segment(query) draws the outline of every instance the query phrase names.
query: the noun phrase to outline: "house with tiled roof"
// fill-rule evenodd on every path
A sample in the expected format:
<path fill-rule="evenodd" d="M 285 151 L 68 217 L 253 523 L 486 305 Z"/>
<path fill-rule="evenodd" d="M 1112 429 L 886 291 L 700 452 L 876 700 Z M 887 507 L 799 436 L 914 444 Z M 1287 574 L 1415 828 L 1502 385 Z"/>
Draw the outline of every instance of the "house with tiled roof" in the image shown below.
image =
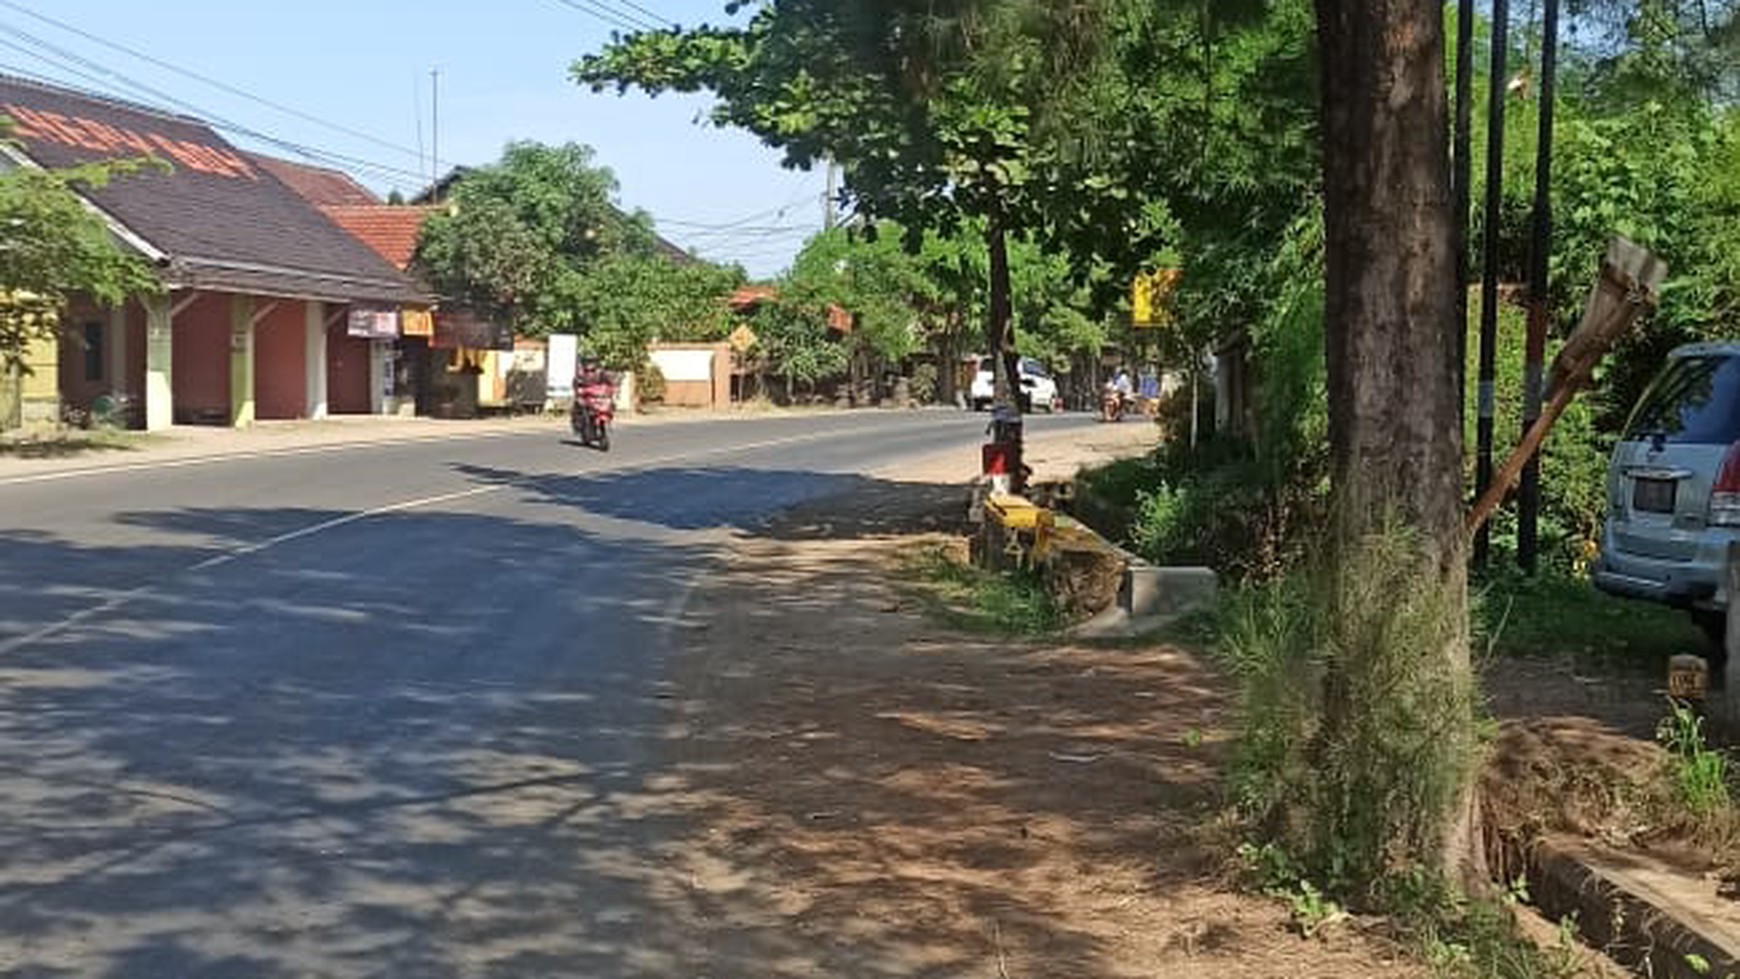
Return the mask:
<path fill-rule="evenodd" d="M 393 400 L 386 364 L 402 308 L 427 309 L 432 297 L 399 268 L 347 233 L 258 158 L 238 150 L 199 119 L 82 92 L 0 76 L 0 114 L 11 121 L 11 142 L 0 145 L 0 166 L 64 167 L 104 159 L 152 157 L 168 164 L 164 170 L 129 175 L 79 192 L 120 243 L 146 258 L 156 270 L 164 291 L 109 310 L 79 303 L 62 317 L 68 330 L 55 359 L 60 409 L 87 409 L 101 398 L 140 406 L 135 422 L 153 430 L 175 423 L 249 424 L 256 419 L 312 417 L 383 410 Z"/>
<path fill-rule="evenodd" d="M 273 175 L 303 198 L 321 207 L 366 206 L 384 204 L 375 194 L 348 174 L 342 171 L 255 153 L 248 156 L 257 166 Z"/>

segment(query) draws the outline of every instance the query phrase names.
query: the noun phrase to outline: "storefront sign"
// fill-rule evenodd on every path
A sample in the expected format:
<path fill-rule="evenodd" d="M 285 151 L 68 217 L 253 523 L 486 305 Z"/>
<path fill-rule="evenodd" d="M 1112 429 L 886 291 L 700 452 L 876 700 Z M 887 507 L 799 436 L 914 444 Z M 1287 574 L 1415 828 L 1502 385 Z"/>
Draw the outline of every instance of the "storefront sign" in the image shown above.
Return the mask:
<path fill-rule="evenodd" d="M 354 307 L 349 311 L 348 332 L 349 336 L 373 339 L 392 339 L 398 337 L 398 310 L 363 307 Z"/>
<path fill-rule="evenodd" d="M 434 333 L 434 321 L 432 313 L 428 310 L 424 309 L 405 308 L 400 311 L 400 327 L 401 335 L 408 337 L 432 337 Z"/>
<path fill-rule="evenodd" d="M 460 347 L 487 350 L 513 350 L 513 336 L 511 328 L 501 324 L 492 323 L 468 311 L 456 310 L 442 310 L 434 313 L 434 332 L 430 346 L 439 349 L 455 349 Z"/>

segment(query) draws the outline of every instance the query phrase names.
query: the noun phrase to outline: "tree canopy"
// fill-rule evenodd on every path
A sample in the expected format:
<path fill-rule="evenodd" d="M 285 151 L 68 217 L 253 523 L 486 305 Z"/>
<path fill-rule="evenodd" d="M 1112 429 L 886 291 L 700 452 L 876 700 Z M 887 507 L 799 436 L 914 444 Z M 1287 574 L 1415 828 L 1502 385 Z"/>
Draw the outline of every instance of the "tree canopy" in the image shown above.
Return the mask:
<path fill-rule="evenodd" d="M 146 164 L 125 161 L 53 171 L 23 168 L 0 172 L 0 225 L 8 229 L 0 241 L 0 372 L 9 373 L 27 368 L 24 359 L 30 344 L 56 336 L 59 313 L 74 295 L 88 295 L 101 304 L 116 305 L 133 295 L 156 292 L 160 287 L 148 262 L 116 242 L 101 219 L 85 207 L 77 193 L 79 186 L 99 186 Z"/>
<path fill-rule="evenodd" d="M 616 203 L 617 182 L 609 170 L 594 163 L 592 149 L 574 143 L 558 146 L 520 142 L 510 144 L 497 164 L 468 171 L 456 182 L 446 208 L 430 217 L 420 236 L 416 260 L 441 295 L 509 323 L 519 335 L 576 334 L 612 368 L 636 369 L 644 362 L 647 343 L 657 340 L 718 339 L 724 331 L 726 295 L 744 280 L 742 270 L 674 258 L 660 251 L 649 214 L 624 212 Z"/>

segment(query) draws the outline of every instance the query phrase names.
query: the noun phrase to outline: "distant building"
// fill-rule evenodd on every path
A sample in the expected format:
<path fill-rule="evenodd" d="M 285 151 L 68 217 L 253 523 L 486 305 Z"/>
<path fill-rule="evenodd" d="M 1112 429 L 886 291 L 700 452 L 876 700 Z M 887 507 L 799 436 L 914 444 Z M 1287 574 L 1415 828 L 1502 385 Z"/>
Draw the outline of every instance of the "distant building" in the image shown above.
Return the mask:
<path fill-rule="evenodd" d="M 404 309 L 427 310 L 431 297 L 397 267 L 350 235 L 290 186 L 301 177 L 235 148 L 200 120 L 109 98 L 0 75 L 0 113 L 12 121 L 11 143 L 0 144 L 0 166 L 62 167 L 106 159 L 151 156 L 170 164 L 170 172 L 146 172 L 80 191 L 121 243 L 154 264 L 165 292 L 108 309 L 79 301 L 63 314 L 63 339 L 56 349 L 40 351 L 34 368 L 59 379 L 54 398 L 28 406 L 33 414 L 89 409 L 100 400 L 136 407 L 132 423 L 155 430 L 173 423 L 248 424 L 256 419 L 320 417 L 329 413 L 365 413 L 390 408 L 394 393 L 386 363 Z M 360 187 L 326 171 L 313 192 L 351 199 Z"/>

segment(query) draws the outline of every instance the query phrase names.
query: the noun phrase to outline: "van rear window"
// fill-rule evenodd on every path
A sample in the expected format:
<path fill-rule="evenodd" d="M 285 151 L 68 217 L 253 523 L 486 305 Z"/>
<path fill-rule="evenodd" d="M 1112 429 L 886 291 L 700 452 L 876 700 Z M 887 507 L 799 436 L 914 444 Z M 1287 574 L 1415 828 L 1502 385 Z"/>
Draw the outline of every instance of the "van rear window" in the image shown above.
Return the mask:
<path fill-rule="evenodd" d="M 1740 358 L 1727 355 L 1706 355 L 1672 359 L 1664 370 L 1649 386 L 1627 425 L 1625 438 L 1629 440 L 1659 438 L 1668 443 L 1693 444 L 1728 444 L 1740 439 Z"/>

